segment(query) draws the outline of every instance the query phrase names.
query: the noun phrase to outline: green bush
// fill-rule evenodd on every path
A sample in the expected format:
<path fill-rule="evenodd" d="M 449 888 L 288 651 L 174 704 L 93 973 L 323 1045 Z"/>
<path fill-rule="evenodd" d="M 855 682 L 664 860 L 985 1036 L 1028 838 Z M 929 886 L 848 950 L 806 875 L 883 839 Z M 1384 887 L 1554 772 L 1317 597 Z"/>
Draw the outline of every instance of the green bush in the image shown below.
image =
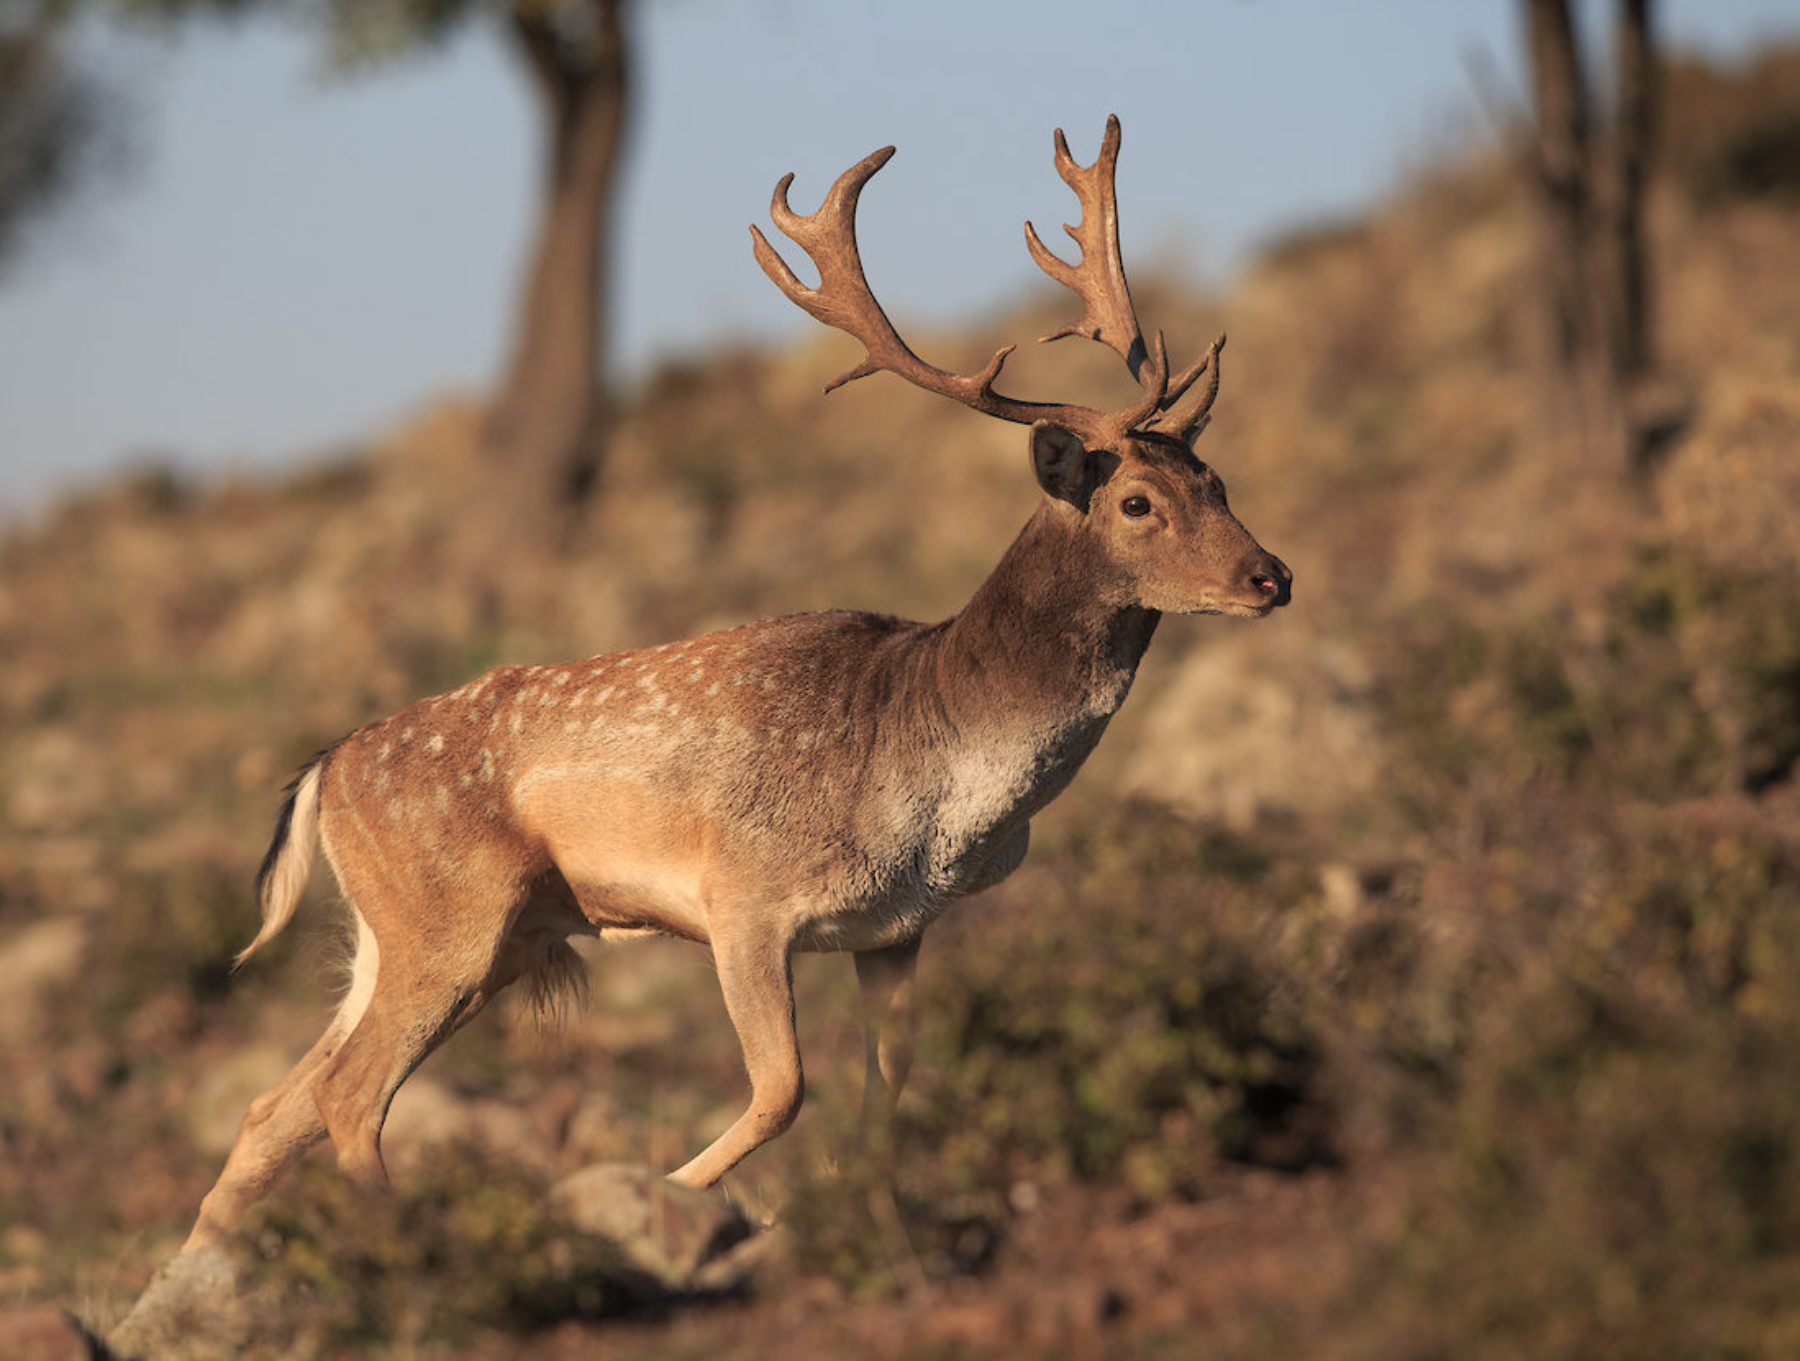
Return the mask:
<path fill-rule="evenodd" d="M 967 1186 L 990 1186 L 1016 1177 L 1121 1181 L 1145 1198 L 1199 1190 L 1221 1157 L 1294 1167 L 1333 1156 L 1319 1082 L 1322 1049 L 1306 999 L 1279 958 L 1269 895 L 1279 895 L 1272 857 L 1255 847 L 1205 831 L 1160 809 L 1127 806 L 1055 849 L 1030 883 L 1045 896 L 1022 902 L 1019 889 L 931 954 L 925 977 L 931 996 L 917 1095 L 903 1105 L 904 1134 L 930 1156 L 962 1170 Z"/>
<path fill-rule="evenodd" d="M 1511 780 L 1548 779 L 1603 793 L 1666 801 L 1693 793 L 1763 789 L 1789 775 L 1800 755 L 1800 590 L 1782 577 L 1726 572 L 1682 552 L 1648 551 L 1597 612 L 1561 614 L 1487 628 L 1450 615 L 1421 617 L 1387 655 L 1389 673 L 1380 689 L 1390 730 L 1410 754 L 1406 795 L 1415 815 L 1426 821 L 1443 808 L 1445 787 L 1463 787 L 1483 771 Z"/>
<path fill-rule="evenodd" d="M 1464 975 L 1454 987 L 1472 1006 L 1434 1118 L 1409 1141 L 1399 1229 L 1368 1244 L 1340 1313 L 1351 1322 L 1324 1354 L 1363 1357 L 1786 1357 L 1800 1345 L 1800 1086 L 1792 1078 L 1800 1042 L 1800 850 L 1749 823 L 1649 813 L 1571 828 L 1569 845 L 1542 851 L 1567 888 L 1556 901 L 1496 874 L 1477 904 L 1493 914 L 1473 927 L 1500 965 Z"/>

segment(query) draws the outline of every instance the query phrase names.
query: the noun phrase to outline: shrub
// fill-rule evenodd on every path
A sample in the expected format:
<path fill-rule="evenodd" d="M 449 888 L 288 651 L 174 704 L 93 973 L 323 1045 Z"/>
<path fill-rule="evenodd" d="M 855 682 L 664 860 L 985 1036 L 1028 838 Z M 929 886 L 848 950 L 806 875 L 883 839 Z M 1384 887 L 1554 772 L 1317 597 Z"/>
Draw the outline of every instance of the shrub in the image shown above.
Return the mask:
<path fill-rule="evenodd" d="M 1333 1156 L 1318 1078 L 1323 1054 L 1306 999 L 1282 964 L 1266 895 L 1276 891 L 1272 856 L 1150 806 L 1127 806 L 1076 835 L 994 910 L 952 929 L 954 946 L 933 952 L 924 979 L 931 991 L 918 1094 L 903 1106 L 906 1136 L 963 1173 L 967 1186 L 1003 1184 L 1015 1177 L 1122 1181 L 1143 1197 L 1198 1190 L 1221 1157 L 1295 1167 Z"/>
<path fill-rule="evenodd" d="M 282 1339 L 290 1354 L 315 1354 L 380 1345 L 467 1344 L 483 1329 L 526 1331 L 565 1319 L 592 1319 L 619 1313 L 643 1297 L 641 1280 L 605 1241 L 570 1229 L 543 1205 L 544 1185 L 506 1161 L 462 1146 L 436 1153 L 405 1191 L 372 1200 L 331 1168 L 314 1164 L 294 1184 L 254 1209 L 235 1239 L 259 1291 L 272 1303 L 263 1335 Z"/>

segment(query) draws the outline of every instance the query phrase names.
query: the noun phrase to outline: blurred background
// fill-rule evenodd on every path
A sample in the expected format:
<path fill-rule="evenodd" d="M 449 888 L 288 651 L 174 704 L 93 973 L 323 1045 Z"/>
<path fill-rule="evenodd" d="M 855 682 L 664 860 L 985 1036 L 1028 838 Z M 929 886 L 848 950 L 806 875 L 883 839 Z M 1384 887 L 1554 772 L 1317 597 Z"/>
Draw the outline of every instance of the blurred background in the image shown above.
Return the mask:
<path fill-rule="evenodd" d="M 593 1000 L 555 1030 L 501 1004 L 408 1083 L 389 1128 L 399 1208 L 358 1206 L 320 1156 L 247 1235 L 274 1324 L 214 1341 L 221 1352 L 507 1355 L 607 1343 L 621 1356 L 790 1352 L 804 1304 L 804 1354 L 1216 1356 L 1788 1356 L 1800 1351 L 1800 790 L 1800 14 L 1776 2 L 1263 3 L 858 7 L 712 0 L 16 0 L 0 22 L 0 972 L 0 1311 L 55 1302 L 106 1328 L 179 1242 L 248 1102 L 312 1042 L 331 1007 L 334 889 L 316 883 L 304 928 L 236 979 L 226 965 L 255 929 L 250 885 L 286 773 L 341 733 L 495 664 L 583 656 L 796 610 L 846 606 L 941 618 L 965 601 L 1035 504 L 1020 432 L 878 377 L 820 396 L 860 351 L 794 310 L 754 267 L 745 233 L 787 171 L 799 210 L 875 146 L 901 149 L 863 197 L 859 229 L 871 283 L 918 351 L 963 370 L 1074 315 L 1019 240 L 1077 215 L 1050 162 L 1054 127 L 1086 163 L 1117 112 L 1123 249 L 1141 316 L 1183 364 L 1226 329 L 1225 387 L 1200 451 L 1231 484 L 1234 510 L 1296 573 L 1296 605 L 1262 624 L 1168 620 L 1119 721 L 1072 791 L 1039 820 L 1026 869 L 950 917 L 925 945 L 926 1053 L 903 1108 L 898 1181 L 867 1186 L 849 1157 L 862 1054 L 848 964 L 805 959 L 798 974 L 810 1101 L 797 1128 L 729 1179 L 738 1203 L 788 1226 L 784 1252 L 722 1309 L 631 1308 L 627 1292 L 561 1293 L 540 1188 L 597 1160 L 680 1163 L 740 1108 L 742 1074 L 705 954 L 670 942 L 592 952 Z M 1130 380 L 1098 346 L 1023 347 L 1007 367 L 1009 392 L 1119 406 Z"/>

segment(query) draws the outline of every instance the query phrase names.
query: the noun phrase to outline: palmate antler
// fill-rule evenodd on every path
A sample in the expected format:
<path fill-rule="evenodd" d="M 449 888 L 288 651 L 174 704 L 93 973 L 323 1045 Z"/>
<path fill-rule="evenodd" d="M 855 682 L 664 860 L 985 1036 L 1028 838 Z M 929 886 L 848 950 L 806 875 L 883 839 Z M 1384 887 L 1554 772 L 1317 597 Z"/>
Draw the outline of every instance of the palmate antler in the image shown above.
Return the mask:
<path fill-rule="evenodd" d="M 1127 286 L 1118 241 L 1115 176 L 1121 133 L 1117 117 L 1109 117 L 1101 151 L 1092 166 L 1077 165 L 1059 128 L 1055 135 L 1055 168 L 1082 204 L 1081 223 L 1064 228 L 1081 249 L 1080 264 L 1071 265 L 1047 249 L 1027 222 L 1027 247 L 1039 267 L 1082 299 L 1082 317 L 1042 339 L 1048 341 L 1079 334 L 1107 345 L 1124 359 L 1144 393 L 1131 407 L 1104 413 L 1082 405 L 1034 402 L 1007 397 L 992 386 L 1015 346 L 1002 347 L 981 371 L 959 375 L 925 363 L 902 340 L 869 288 L 855 240 L 855 210 L 863 187 L 895 152 L 891 146 L 871 154 L 837 179 L 814 214 L 794 213 L 786 198 L 794 175 L 785 175 L 776 187 L 770 209 L 773 222 L 808 255 L 821 275 L 817 289 L 803 285 L 755 226 L 751 226 L 754 253 L 763 270 L 787 297 L 815 318 L 860 340 L 866 349 L 865 359 L 827 385 L 826 391 L 883 369 L 984 413 L 1020 423 L 1050 420 L 1077 432 L 1091 448 L 1110 448 L 1132 433 L 1148 429 L 1189 439 L 1203 429 L 1218 388 L 1222 334 L 1195 363 L 1171 381 L 1163 336 L 1158 332 L 1153 350 L 1145 345 Z M 1194 409 L 1177 418 L 1173 408 L 1203 374 L 1211 377 Z"/>

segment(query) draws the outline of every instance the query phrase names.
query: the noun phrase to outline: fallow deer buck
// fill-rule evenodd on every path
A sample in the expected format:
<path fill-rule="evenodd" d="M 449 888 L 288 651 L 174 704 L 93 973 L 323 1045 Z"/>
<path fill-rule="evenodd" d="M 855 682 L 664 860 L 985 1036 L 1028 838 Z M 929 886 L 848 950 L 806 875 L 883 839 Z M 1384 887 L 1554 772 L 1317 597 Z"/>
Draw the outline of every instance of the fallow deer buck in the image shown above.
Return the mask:
<path fill-rule="evenodd" d="M 1141 398 L 1120 412 L 1012 399 L 993 387 L 1010 346 L 972 375 L 939 370 L 919 358 L 896 332 L 864 279 L 853 226 L 859 194 L 894 149 L 878 150 L 841 176 L 812 216 L 794 213 L 782 178 L 770 214 L 818 267 L 819 287 L 804 286 L 754 227 L 755 259 L 778 287 L 811 316 L 860 340 L 868 355 L 826 389 L 883 370 L 988 414 L 1030 426 L 1030 459 L 1044 498 L 991 575 L 956 616 L 934 625 L 851 611 L 792 616 L 663 646 L 552 666 L 505 666 L 351 734 L 313 760 L 290 790 L 258 881 L 263 923 L 240 963 L 290 921 L 320 841 L 353 912 L 356 940 L 351 986 L 321 1040 L 251 1108 L 186 1246 L 217 1239 L 300 1153 L 328 1134 L 346 1175 L 377 1186 L 386 1181 L 378 1140 L 393 1094 L 426 1055 L 513 981 L 553 990 L 579 978 L 568 936 L 656 932 L 709 944 L 753 1092 L 743 1116 L 671 1178 L 706 1187 L 794 1120 L 804 1093 L 789 970 L 794 951 L 852 951 L 868 1016 L 867 1117 L 885 1120 L 910 1067 L 913 970 L 922 933 L 954 900 L 1001 882 L 1024 858 L 1031 818 L 1068 784 L 1123 701 L 1163 612 L 1260 616 L 1289 601 L 1291 575 L 1230 513 L 1221 480 L 1189 451 L 1217 395 L 1222 335 L 1191 367 L 1171 378 L 1162 336 L 1148 347 L 1137 325 L 1119 254 L 1114 184 L 1120 125 L 1110 118 L 1099 158 L 1083 168 L 1056 133 L 1055 168 L 1080 199 L 1079 265 L 1054 256 L 1027 225 L 1027 245 L 1037 264 L 1081 299 L 1081 318 L 1046 339 L 1082 334 L 1117 351 L 1141 385 Z"/>

